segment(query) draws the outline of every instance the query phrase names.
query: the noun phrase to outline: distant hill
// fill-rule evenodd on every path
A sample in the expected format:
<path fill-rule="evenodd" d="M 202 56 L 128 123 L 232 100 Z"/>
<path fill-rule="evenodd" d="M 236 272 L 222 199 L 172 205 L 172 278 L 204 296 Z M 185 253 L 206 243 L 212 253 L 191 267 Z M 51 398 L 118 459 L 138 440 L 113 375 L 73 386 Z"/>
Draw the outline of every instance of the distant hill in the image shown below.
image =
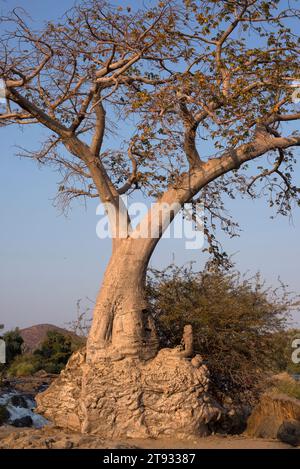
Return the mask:
<path fill-rule="evenodd" d="M 21 329 L 19 331 L 24 341 L 23 347 L 25 352 L 32 352 L 38 348 L 45 339 L 48 331 L 56 331 L 64 335 L 71 336 L 72 340 L 81 341 L 84 345 L 85 339 L 78 336 L 74 333 L 63 328 L 54 325 L 48 324 L 40 324 L 36 325 L 27 328 Z"/>

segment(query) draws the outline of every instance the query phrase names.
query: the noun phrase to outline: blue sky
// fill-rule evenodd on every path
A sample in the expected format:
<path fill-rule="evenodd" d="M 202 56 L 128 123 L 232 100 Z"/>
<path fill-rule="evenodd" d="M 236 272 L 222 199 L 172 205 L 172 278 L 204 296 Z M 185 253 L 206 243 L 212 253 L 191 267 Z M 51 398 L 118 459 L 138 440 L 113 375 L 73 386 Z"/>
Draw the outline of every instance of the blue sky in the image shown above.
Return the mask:
<path fill-rule="evenodd" d="M 0 208 L 1 220 L 0 243 L 0 321 L 8 328 L 18 326 L 22 327 L 45 322 L 62 325 L 76 317 L 76 301 L 87 296 L 94 299 L 110 254 L 110 242 L 97 239 L 96 234 L 96 202 L 92 201 L 87 208 L 79 204 L 74 204 L 67 218 L 52 205 L 59 176 L 47 168 L 40 169 L 31 161 L 15 157 L 17 145 L 32 149 L 39 147 L 43 134 L 40 130 L 10 128 L 1 129 L 0 184 Z M 232 214 L 240 223 L 242 230 L 241 237 L 230 240 L 220 234 L 226 249 L 243 272 L 255 273 L 259 269 L 268 283 L 275 283 L 279 276 L 294 290 L 300 293 L 300 249 L 299 238 L 300 232 L 299 209 L 295 212 L 293 225 L 285 218 L 270 219 L 270 211 L 264 201 L 236 201 L 229 203 Z M 74 3 L 70 0 L 51 1 L 47 0 L 9 0 L 0 2 L 2 12 L 21 5 L 38 21 L 57 18 Z M 162 240 L 151 261 L 155 267 L 167 265 L 174 259 L 179 265 L 193 259 L 200 268 L 205 258 L 201 251 L 186 251 L 182 241 Z M 299 165 L 296 177 L 299 182 Z"/>

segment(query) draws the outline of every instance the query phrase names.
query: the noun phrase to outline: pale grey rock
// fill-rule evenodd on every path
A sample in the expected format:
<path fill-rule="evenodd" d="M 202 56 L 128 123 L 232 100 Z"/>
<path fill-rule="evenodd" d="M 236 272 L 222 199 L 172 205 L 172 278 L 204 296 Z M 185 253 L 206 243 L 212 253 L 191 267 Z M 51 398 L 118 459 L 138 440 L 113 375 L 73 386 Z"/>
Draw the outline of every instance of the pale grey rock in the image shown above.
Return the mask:
<path fill-rule="evenodd" d="M 115 360 L 104 358 L 92 363 L 87 362 L 84 351 L 79 351 L 72 356 L 66 368 L 55 382 L 44 392 L 37 395 L 36 399 L 38 404 L 37 411 L 60 427 L 108 438 L 128 437 L 132 438 L 167 437 L 185 438 L 209 434 L 208 423 L 217 420 L 221 414 L 221 409 L 208 393 L 209 373 L 206 366 L 197 361 L 197 366 L 175 349 L 162 349 L 153 359 L 145 361 L 132 357 Z"/>

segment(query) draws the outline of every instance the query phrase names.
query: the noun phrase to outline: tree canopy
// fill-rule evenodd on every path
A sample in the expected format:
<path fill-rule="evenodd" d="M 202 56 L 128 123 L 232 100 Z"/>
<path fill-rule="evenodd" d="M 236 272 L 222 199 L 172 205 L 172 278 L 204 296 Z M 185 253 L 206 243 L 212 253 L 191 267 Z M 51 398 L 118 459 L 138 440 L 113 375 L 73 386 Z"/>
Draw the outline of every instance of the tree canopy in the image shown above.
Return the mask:
<path fill-rule="evenodd" d="M 25 153 L 40 163 L 53 165 L 62 175 L 58 190 L 59 200 L 64 205 L 75 197 L 97 197 L 118 207 L 120 196 L 138 190 L 162 202 L 176 199 L 179 204 L 201 198 L 207 208 L 205 231 L 213 251 L 217 251 L 216 242 L 212 233 L 217 223 L 232 234 L 237 225 L 224 212 L 223 194 L 233 197 L 238 192 L 253 198 L 266 193 L 270 203 L 282 214 L 288 214 L 294 202 L 299 203 L 299 191 L 293 178 L 296 160 L 293 148 L 300 145 L 300 136 L 292 124 L 300 119 L 300 113 L 292 102 L 293 84 L 299 71 L 298 2 L 252 0 L 160 1 L 148 9 L 114 7 L 104 0 L 86 0 L 74 7 L 58 22 L 49 22 L 37 31 L 23 10 L 15 9 L 10 16 L 1 18 L 1 39 L 0 72 L 6 86 L 7 108 L 0 116 L 0 125 L 21 124 L 41 124 L 50 131 L 42 149 Z M 265 159 L 249 171 L 247 164 L 262 155 L 268 155 Z M 129 130 L 128 136 L 122 141 L 121 135 L 126 124 Z"/>
<path fill-rule="evenodd" d="M 23 338 L 21 336 L 18 328 L 15 329 L 7 332 L 2 335 L 4 336 L 0 337 L 2 339 L 3 339 L 6 345 L 6 364 L 10 364 L 14 359 L 14 358 L 22 353 Z"/>

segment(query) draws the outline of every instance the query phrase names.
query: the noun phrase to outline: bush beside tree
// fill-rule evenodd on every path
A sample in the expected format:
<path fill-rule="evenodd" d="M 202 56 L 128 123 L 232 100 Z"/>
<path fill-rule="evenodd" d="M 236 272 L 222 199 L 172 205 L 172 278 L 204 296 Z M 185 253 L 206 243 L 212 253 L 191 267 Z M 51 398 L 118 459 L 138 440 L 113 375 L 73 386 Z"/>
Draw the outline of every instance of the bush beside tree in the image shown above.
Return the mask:
<path fill-rule="evenodd" d="M 184 324 L 193 325 L 195 351 L 203 356 L 211 373 L 212 384 L 215 392 L 221 400 L 228 395 L 235 400 L 251 402 L 255 401 L 269 374 L 285 369 L 290 360 L 287 355 L 288 341 L 287 329 L 290 319 L 290 312 L 299 306 L 297 298 L 289 293 L 285 285 L 281 284 L 276 289 L 266 288 L 259 274 L 251 278 L 244 277 L 237 271 L 218 268 L 212 264 L 207 264 L 203 272 L 194 272 L 191 266 L 184 268 L 171 266 L 163 271 L 152 270 L 148 279 L 148 297 L 158 325 L 162 346 L 172 347 L 180 343 Z"/>

